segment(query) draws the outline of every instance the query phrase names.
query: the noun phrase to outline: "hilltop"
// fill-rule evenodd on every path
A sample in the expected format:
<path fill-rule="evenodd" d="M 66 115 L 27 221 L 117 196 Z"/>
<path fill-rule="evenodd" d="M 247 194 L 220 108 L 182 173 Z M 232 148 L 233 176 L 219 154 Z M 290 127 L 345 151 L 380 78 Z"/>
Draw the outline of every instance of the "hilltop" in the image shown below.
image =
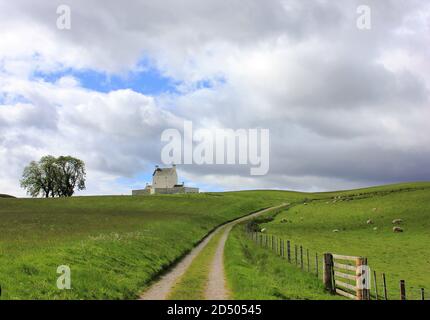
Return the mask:
<path fill-rule="evenodd" d="M 10 195 L 4 194 L 0 194 L 0 198 L 15 198 L 15 197 Z"/>

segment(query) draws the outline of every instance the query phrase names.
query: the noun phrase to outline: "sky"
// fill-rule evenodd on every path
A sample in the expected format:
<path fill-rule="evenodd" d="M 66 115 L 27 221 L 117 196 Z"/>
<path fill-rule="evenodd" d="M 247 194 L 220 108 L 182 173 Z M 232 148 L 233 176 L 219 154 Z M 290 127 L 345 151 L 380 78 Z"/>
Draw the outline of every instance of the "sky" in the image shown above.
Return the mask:
<path fill-rule="evenodd" d="M 191 121 L 195 129 L 268 129 L 270 133 L 270 167 L 266 175 L 250 176 L 249 164 L 178 164 L 179 180 L 207 191 L 250 189 L 290 189 L 308 191 L 343 189 L 398 182 L 430 180 L 430 111 L 429 100 L 430 76 L 430 2 L 418 0 L 350 0 L 340 1 L 318 0 L 247 0 L 197 0 L 61 1 L 0 0 L 0 193 L 26 196 L 18 181 L 26 164 L 45 155 L 72 155 L 85 161 L 87 170 L 87 189 L 76 194 L 83 195 L 106 194 L 131 194 L 131 189 L 144 187 L 150 180 L 155 165 L 161 165 L 162 131 L 171 128 L 181 129 L 184 121 Z M 363 4 L 370 9 L 371 29 L 357 28 L 357 21 L 363 13 L 356 10 Z M 56 12 L 60 5 L 69 5 L 71 19 L 70 28 L 58 28 L 58 20 L 63 12 Z"/>

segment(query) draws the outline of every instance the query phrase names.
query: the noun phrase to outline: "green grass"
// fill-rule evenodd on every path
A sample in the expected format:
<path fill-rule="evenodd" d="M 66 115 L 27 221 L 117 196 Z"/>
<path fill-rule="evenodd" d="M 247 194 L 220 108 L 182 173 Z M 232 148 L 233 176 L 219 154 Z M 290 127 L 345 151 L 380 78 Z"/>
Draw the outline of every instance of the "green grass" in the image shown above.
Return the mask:
<path fill-rule="evenodd" d="M 169 299 L 176 300 L 204 300 L 205 296 L 204 295 L 208 279 L 211 264 L 215 254 L 220 239 L 223 234 L 224 229 L 220 229 L 213 237 L 199 254 L 193 261 L 189 268 L 177 284 L 173 288 L 171 294 L 169 295 Z"/>
<path fill-rule="evenodd" d="M 377 278 L 381 289 L 381 273 L 386 272 L 389 298 L 396 300 L 399 296 L 399 279 L 405 279 L 407 287 L 407 296 L 411 299 L 418 299 L 420 286 L 430 290 L 430 183 L 416 183 L 414 184 L 404 184 L 348 191 L 315 194 L 315 199 L 320 196 L 341 197 L 336 199 L 315 200 L 292 208 L 277 215 L 273 221 L 260 225 L 266 229 L 267 233 L 274 234 L 310 249 L 313 257 L 316 252 L 320 253 L 329 252 L 348 255 L 365 256 L 372 270 L 377 271 Z M 393 233 L 392 219 L 404 219 L 400 226 L 404 229 L 404 233 Z M 366 224 L 368 218 L 372 220 L 373 224 Z M 335 234 L 334 229 L 340 230 Z"/>
<path fill-rule="evenodd" d="M 260 300 L 287 300 L 300 299 L 323 300 L 340 299 L 340 297 L 331 295 L 325 292 L 321 281 L 314 274 L 303 272 L 269 250 L 258 246 L 245 235 L 243 225 L 238 225 L 232 230 L 226 244 L 225 253 L 225 264 L 227 280 L 233 295 L 233 299 L 239 299 L 250 300 L 255 299 Z"/>
<path fill-rule="evenodd" d="M 153 278 L 186 253 L 212 229 L 222 223 L 265 207 L 284 202 L 288 192 L 264 192 L 213 193 L 207 194 L 133 197 L 129 196 L 79 197 L 64 199 L 0 199 L 0 282 L 2 293 L 1 299 L 135 299 Z M 56 285 L 58 275 L 56 271 L 59 265 L 67 265 L 71 267 L 72 290 L 57 290 Z"/>
<path fill-rule="evenodd" d="M 278 191 L 251 191 L 186 195 L 80 197 L 65 199 L 24 199 L 0 198 L 0 284 L 2 288 L 2 299 L 134 299 L 159 274 L 187 252 L 217 225 L 260 209 L 286 202 L 295 204 L 292 208 L 280 212 L 273 220 L 262 224 L 270 234 L 275 234 L 311 250 L 311 254 L 328 252 L 366 256 L 372 269 L 386 273 L 390 298 L 398 298 L 398 280 L 406 279 L 409 297 L 418 297 L 418 287 L 424 287 L 430 291 L 430 274 L 428 267 L 430 263 L 430 183 L 411 183 L 354 190 L 312 194 Z M 290 266 L 269 251 L 254 246 L 249 239 L 243 239 L 238 229 L 234 229 L 226 248 L 226 267 L 235 298 L 254 298 L 325 299 L 320 282 Z M 72 272 L 72 289 L 60 291 L 56 287 L 58 265 L 69 265 Z M 393 233 L 391 220 L 402 218 L 404 233 Z M 365 224 L 371 218 L 375 224 Z"/>
<path fill-rule="evenodd" d="M 0 198 L 16 198 L 10 195 L 4 194 L 0 194 Z"/>

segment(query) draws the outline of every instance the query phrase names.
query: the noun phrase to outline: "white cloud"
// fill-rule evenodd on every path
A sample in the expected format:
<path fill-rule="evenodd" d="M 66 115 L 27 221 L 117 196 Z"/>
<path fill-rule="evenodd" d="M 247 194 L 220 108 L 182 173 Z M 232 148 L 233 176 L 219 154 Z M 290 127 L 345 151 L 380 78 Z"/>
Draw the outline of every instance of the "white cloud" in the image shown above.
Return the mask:
<path fill-rule="evenodd" d="M 70 4 L 72 11 L 72 30 L 64 31 L 56 29 L 56 1 L 32 3 L 22 0 L 0 1 L 0 192 L 19 193 L 18 179 L 25 163 L 46 153 L 59 154 L 69 153 L 87 160 L 90 193 L 124 193 L 124 186 L 116 182 L 119 177 L 130 177 L 150 168 L 160 159 L 160 132 L 166 128 L 181 127 L 183 118 L 192 120 L 196 127 L 269 128 L 271 132 L 271 165 L 269 175 L 259 178 L 249 177 L 245 168 L 220 166 L 188 166 L 183 168 L 184 177 L 209 186 L 229 189 L 244 186 L 255 188 L 293 188 L 309 190 L 347 187 L 404 180 L 430 179 L 430 173 L 425 164 L 430 157 L 429 98 L 430 79 L 429 4 L 421 1 L 400 2 L 393 0 L 369 2 L 372 12 L 372 30 L 363 32 L 356 28 L 356 8 L 362 1 L 352 0 L 339 3 L 323 0 L 310 3 L 298 0 L 278 1 L 150 1 L 128 1 L 126 5 L 117 1 L 74 1 Z M 178 93 L 157 96 L 143 95 L 130 89 L 102 93 L 83 88 L 79 78 L 67 74 L 52 84 L 34 78 L 35 72 L 82 71 L 90 70 L 119 75 L 146 68 L 142 61 L 150 64 L 162 74 L 178 82 Z M 210 88 L 199 88 L 201 81 L 211 82 Z"/>

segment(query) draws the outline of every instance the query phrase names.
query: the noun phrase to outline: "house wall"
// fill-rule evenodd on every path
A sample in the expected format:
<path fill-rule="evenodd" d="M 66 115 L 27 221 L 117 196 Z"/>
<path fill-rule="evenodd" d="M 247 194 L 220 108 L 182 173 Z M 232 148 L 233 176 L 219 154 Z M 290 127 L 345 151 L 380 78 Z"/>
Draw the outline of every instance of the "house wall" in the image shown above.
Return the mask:
<path fill-rule="evenodd" d="M 150 192 L 150 189 L 132 190 L 132 194 L 133 196 L 154 194 L 174 194 L 195 193 L 199 193 L 199 188 L 183 187 L 176 187 L 172 188 L 159 188 L 151 189 L 155 192 Z"/>
<path fill-rule="evenodd" d="M 164 173 L 158 174 L 156 173 L 153 177 L 153 182 L 152 186 L 157 189 L 158 188 L 173 188 L 177 183 L 178 178 L 177 175 L 176 170 L 175 170 L 168 174 L 162 174 Z"/>
<path fill-rule="evenodd" d="M 148 195 L 150 194 L 150 190 L 148 189 L 141 189 L 139 190 L 132 190 L 132 194 L 133 196 L 142 195 Z"/>
<path fill-rule="evenodd" d="M 156 194 L 175 194 L 194 193 L 199 193 L 199 189 L 198 188 L 182 187 L 176 187 L 172 188 L 156 188 L 155 191 Z"/>

